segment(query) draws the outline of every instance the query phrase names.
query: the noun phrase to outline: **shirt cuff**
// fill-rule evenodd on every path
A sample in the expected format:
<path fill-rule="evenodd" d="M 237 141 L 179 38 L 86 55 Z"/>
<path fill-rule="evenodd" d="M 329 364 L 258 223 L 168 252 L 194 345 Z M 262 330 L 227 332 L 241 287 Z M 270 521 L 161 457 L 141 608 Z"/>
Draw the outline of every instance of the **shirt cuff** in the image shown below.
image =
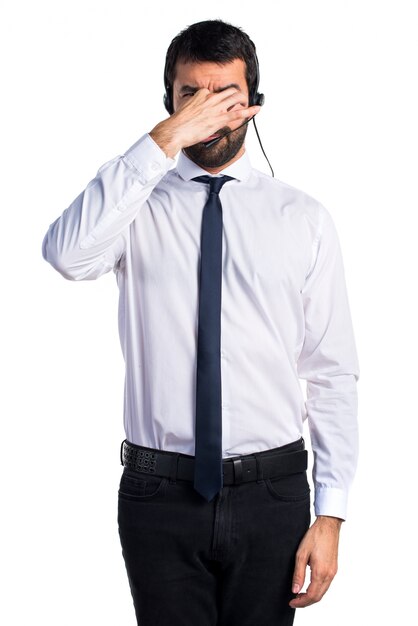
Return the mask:
<path fill-rule="evenodd" d="M 347 515 L 347 493 L 343 490 L 337 488 L 323 487 L 316 487 L 315 492 L 314 510 L 316 516 L 324 515 L 325 516 L 337 517 L 345 520 Z"/>
<path fill-rule="evenodd" d="M 139 176 L 142 183 L 146 184 L 157 177 L 161 178 L 170 168 L 175 162 L 175 160 L 166 156 L 162 149 L 156 144 L 149 134 L 145 134 L 134 144 L 126 151 L 123 158 L 130 166 L 135 169 Z"/>

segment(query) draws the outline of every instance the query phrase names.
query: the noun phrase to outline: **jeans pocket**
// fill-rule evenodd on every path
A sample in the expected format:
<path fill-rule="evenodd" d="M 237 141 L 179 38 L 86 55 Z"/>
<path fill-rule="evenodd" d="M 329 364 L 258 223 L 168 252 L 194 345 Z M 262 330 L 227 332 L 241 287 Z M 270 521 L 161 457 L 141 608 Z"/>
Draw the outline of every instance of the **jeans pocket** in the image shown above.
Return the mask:
<path fill-rule="evenodd" d="M 120 499 L 131 500 L 146 500 L 151 499 L 159 494 L 164 493 L 168 480 L 167 478 L 150 474 L 135 472 L 125 468 L 121 477 L 118 494 Z"/>
<path fill-rule="evenodd" d="M 265 484 L 267 489 L 271 496 L 280 501 L 285 502 L 302 502 L 310 499 L 310 489 L 307 477 L 306 471 L 294 474 L 282 476 L 275 478 L 265 478 Z"/>

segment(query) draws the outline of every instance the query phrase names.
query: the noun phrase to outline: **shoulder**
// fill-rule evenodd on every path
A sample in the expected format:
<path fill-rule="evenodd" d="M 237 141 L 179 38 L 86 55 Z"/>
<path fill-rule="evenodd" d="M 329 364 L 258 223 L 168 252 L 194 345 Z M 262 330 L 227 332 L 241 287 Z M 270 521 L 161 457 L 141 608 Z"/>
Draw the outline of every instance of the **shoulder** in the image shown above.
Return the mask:
<path fill-rule="evenodd" d="M 322 224 L 326 221 L 332 220 L 331 216 L 329 212 L 320 201 L 305 191 L 253 168 L 249 182 L 252 187 L 259 193 L 263 200 L 277 207 L 283 216 L 296 219 L 301 219 L 308 222 L 316 230 L 320 229 Z"/>

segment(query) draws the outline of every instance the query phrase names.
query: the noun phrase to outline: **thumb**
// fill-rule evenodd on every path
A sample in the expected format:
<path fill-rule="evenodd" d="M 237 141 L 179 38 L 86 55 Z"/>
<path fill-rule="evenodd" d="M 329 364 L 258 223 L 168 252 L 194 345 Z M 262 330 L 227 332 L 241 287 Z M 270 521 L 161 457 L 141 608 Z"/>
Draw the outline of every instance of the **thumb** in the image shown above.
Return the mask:
<path fill-rule="evenodd" d="M 307 555 L 302 553 L 303 552 L 298 552 L 296 556 L 294 572 L 292 582 L 292 593 L 297 594 L 300 592 L 305 582 L 306 568 L 308 564 L 308 559 Z"/>

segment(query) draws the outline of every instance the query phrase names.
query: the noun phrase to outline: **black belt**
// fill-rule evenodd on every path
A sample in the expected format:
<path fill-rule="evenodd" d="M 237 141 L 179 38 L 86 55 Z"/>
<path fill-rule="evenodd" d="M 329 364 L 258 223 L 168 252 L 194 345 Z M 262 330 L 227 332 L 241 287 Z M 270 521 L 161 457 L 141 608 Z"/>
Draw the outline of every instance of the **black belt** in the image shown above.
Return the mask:
<path fill-rule="evenodd" d="M 229 485 L 253 481 L 265 478 L 277 478 L 281 476 L 305 471 L 307 467 L 307 452 L 304 448 L 304 440 L 302 439 L 281 447 L 247 455 L 223 459 L 223 485 Z M 180 453 L 159 450 L 137 445 L 124 440 L 121 446 L 121 464 L 132 470 L 169 478 L 190 481 L 194 481 L 194 457 Z"/>

